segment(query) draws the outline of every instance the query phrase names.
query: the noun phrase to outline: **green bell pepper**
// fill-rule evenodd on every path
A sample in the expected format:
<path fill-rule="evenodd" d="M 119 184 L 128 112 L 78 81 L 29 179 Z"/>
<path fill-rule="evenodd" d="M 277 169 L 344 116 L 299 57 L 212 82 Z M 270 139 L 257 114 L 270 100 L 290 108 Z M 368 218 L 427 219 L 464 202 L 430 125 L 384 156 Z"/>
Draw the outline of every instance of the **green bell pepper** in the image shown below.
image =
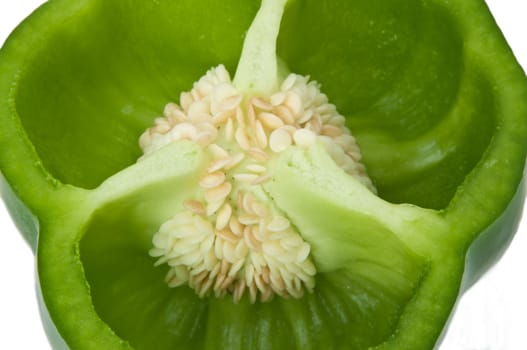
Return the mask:
<path fill-rule="evenodd" d="M 48 338 L 55 349 L 295 349 L 433 349 L 459 294 L 478 279 L 499 256 L 517 228 L 524 201 L 522 180 L 527 149 L 527 80 L 482 0 L 327 1 L 289 0 L 281 18 L 281 0 L 266 0 L 260 25 L 251 24 L 259 8 L 260 1 L 151 1 L 53 0 L 42 6 L 18 27 L 0 51 L 0 185 L 3 198 L 17 226 L 36 254 L 38 295 Z M 296 231 L 309 249 L 292 260 L 305 262 L 301 281 L 281 271 L 282 290 L 273 279 L 246 286 L 250 293 L 233 287 L 208 292 L 202 284 L 180 277 L 178 268 L 192 263 L 166 265 L 158 244 L 165 227 L 174 226 L 176 212 L 194 208 L 193 221 L 202 207 L 187 198 L 198 197 L 204 169 L 212 173 L 209 153 L 195 141 L 179 141 L 155 148 L 142 137 L 168 102 L 174 101 L 210 68 L 221 64 L 235 74 L 233 83 L 250 102 L 252 96 L 270 97 L 288 71 L 313 77 L 336 106 L 361 147 L 363 163 L 375 188 L 338 164 L 334 148 L 316 141 L 304 147 L 305 138 L 269 137 L 272 156 L 264 166 L 270 177 L 254 192 L 276 215 L 266 228 L 286 225 L 291 242 Z M 169 287 L 177 274 L 179 286 L 170 289 L 163 280 L 169 275 Z M 220 214 L 211 210 L 219 236 Z M 237 129 L 235 138 L 242 149 L 244 142 Z M 211 192 L 206 192 L 204 203 L 211 207 Z M 263 124 L 276 120 L 259 116 Z M 247 164 L 258 170 L 262 164 Z"/>

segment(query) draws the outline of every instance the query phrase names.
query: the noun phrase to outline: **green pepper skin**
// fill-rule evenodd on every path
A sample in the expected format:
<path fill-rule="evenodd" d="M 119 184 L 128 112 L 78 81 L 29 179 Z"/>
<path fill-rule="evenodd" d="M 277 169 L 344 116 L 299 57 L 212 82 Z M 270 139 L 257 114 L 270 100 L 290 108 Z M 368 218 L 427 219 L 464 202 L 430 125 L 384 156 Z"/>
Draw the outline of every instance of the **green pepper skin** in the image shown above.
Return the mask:
<path fill-rule="evenodd" d="M 294 72 L 313 75 L 346 117 L 363 148 L 364 159 L 383 199 L 431 209 L 450 229 L 445 235 L 430 233 L 434 245 L 426 238 L 404 242 L 426 259 L 428 266 L 414 294 L 404 306 L 391 335 L 372 345 L 371 349 L 433 349 L 460 293 L 474 282 L 497 259 L 516 231 L 523 207 L 523 176 L 527 145 L 527 81 L 482 0 L 389 1 L 312 1 L 294 0 L 285 15 L 278 52 Z M 19 26 L 0 51 L 0 187 L 3 198 L 19 230 L 36 254 L 38 294 L 46 332 L 54 349 L 133 349 L 132 342 L 117 335 L 98 313 L 91 298 L 80 243 L 102 203 L 117 213 L 122 209 L 109 206 L 123 196 L 142 198 L 143 193 L 128 193 L 128 188 L 118 188 L 119 178 L 138 178 L 143 170 L 131 166 L 140 153 L 135 141 L 167 101 L 175 98 L 209 67 L 222 62 L 233 72 L 245 32 L 258 6 L 258 1 L 199 2 L 141 1 L 76 1 L 56 0 L 46 3 Z M 193 174 L 192 168 L 171 170 L 149 180 L 154 187 L 159 181 L 177 184 Z M 416 224 L 428 235 L 424 222 Z M 309 49 L 301 37 L 310 37 Z M 202 348 L 213 349 L 215 344 L 206 343 Z"/>

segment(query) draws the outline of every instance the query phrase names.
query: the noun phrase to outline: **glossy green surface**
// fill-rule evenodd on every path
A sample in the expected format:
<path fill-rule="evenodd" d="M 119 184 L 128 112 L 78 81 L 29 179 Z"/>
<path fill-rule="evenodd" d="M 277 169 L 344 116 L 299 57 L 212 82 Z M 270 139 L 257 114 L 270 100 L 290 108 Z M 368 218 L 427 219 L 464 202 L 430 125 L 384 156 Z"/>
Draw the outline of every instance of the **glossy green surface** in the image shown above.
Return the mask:
<path fill-rule="evenodd" d="M 319 272 L 315 292 L 299 300 L 274 299 L 273 303 L 250 305 L 245 298 L 238 306 L 227 299 L 199 299 L 189 288 L 168 289 L 163 282 L 164 268 L 155 268 L 147 254 L 151 235 L 196 183 L 195 175 L 203 164 L 200 152 L 187 144 L 176 145 L 137 165 L 139 135 L 162 111 L 210 67 L 222 63 L 234 74 L 245 33 L 259 5 L 258 1 L 153 1 L 51 0 L 17 29 L 0 52 L 0 161 L 2 194 L 21 230 L 36 251 L 43 310 L 54 347 L 78 349 L 167 349 L 171 348 L 236 349 L 428 349 L 434 346 L 459 292 L 467 248 L 484 229 L 489 243 L 478 243 L 475 262 L 482 265 L 481 256 L 493 256 L 492 242 L 512 236 L 522 199 L 508 206 L 521 181 L 527 145 L 527 83 L 482 0 L 373 0 L 334 1 L 292 0 L 285 12 L 277 52 L 292 72 L 311 75 L 346 117 L 361 146 L 368 169 L 379 191 L 380 199 L 368 193 L 341 172 L 321 153 L 303 154 L 292 152 L 272 165 L 278 180 L 267 189 L 313 247 L 313 256 Z"/>

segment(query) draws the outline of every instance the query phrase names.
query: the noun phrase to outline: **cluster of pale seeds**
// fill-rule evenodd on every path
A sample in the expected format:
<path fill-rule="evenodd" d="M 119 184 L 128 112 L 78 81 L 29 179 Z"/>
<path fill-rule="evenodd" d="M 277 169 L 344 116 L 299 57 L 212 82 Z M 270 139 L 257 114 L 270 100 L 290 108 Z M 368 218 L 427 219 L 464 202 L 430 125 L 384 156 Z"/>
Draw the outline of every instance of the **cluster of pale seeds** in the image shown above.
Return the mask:
<path fill-rule="evenodd" d="M 162 225 L 154 237 L 150 255 L 158 258 L 156 265 L 167 263 L 170 268 L 165 280 L 171 288 L 187 283 L 199 296 L 232 294 L 234 302 L 238 302 L 247 290 L 251 302 L 271 300 L 275 294 L 284 297 L 301 298 L 305 290 L 312 291 L 315 285 L 315 267 L 310 258 L 310 247 L 286 218 L 273 203 L 262 186 L 273 178 L 265 164 L 272 156 L 292 146 L 308 147 L 318 140 L 323 143 L 331 156 L 339 166 L 374 191 L 373 186 L 360 161 L 360 151 L 353 137 L 345 126 L 345 120 L 321 92 L 318 85 L 307 77 L 291 74 L 283 82 L 279 91 L 268 97 L 245 97 L 234 87 L 223 65 L 210 70 L 194 85 L 193 90 L 180 94 L 180 106 L 170 102 L 165 108 L 164 118 L 157 118 L 154 125 L 140 137 L 140 145 L 146 155 L 171 142 L 184 139 L 194 141 L 202 147 L 211 161 L 199 182 L 199 189 L 194 197 L 184 202 L 184 209 Z"/>

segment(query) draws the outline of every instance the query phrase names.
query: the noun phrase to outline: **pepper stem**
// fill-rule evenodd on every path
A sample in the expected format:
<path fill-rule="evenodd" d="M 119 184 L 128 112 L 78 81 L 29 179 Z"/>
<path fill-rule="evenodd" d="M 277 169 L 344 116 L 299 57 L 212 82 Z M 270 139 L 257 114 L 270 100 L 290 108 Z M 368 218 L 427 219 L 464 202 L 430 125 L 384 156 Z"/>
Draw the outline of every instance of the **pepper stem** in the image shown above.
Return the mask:
<path fill-rule="evenodd" d="M 257 94 L 268 95 L 277 89 L 279 83 L 278 64 L 276 52 L 276 43 L 279 32 L 281 20 L 287 0 L 262 0 L 261 6 L 247 33 L 233 83 L 236 88 L 247 94 Z"/>

